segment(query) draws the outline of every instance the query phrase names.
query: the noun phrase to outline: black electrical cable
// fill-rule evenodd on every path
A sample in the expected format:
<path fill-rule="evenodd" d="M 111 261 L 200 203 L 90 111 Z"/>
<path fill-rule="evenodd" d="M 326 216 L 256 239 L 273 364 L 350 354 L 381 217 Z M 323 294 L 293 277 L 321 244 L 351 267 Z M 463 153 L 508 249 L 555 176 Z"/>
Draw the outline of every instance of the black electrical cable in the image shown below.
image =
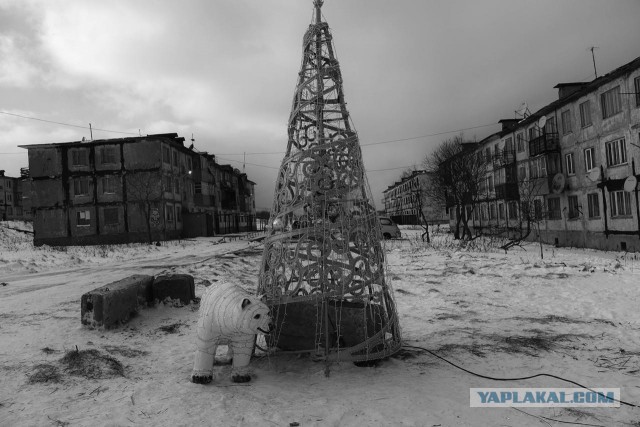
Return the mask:
<path fill-rule="evenodd" d="M 478 377 L 495 381 L 515 381 L 532 379 L 538 377 L 549 377 L 573 384 L 579 387 L 586 389 L 606 398 L 603 394 L 583 385 L 571 380 L 570 380 L 551 374 L 542 373 L 524 377 L 502 378 L 498 378 L 476 373 L 466 369 L 440 356 L 434 352 L 423 347 L 403 344 L 403 348 L 422 350 L 443 361 L 465 372 Z M 613 400 L 631 407 L 640 408 L 640 405 L 634 404 L 613 398 Z"/>

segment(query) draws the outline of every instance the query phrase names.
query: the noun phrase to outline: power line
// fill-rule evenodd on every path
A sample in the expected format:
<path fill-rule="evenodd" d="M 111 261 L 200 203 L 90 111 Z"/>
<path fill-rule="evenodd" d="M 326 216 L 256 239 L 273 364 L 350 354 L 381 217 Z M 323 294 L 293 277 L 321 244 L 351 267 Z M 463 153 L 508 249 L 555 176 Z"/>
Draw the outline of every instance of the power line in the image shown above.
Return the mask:
<path fill-rule="evenodd" d="M 398 139 L 367 143 L 359 144 L 362 146 L 369 146 L 400 142 L 424 138 L 443 135 L 451 133 L 459 132 L 492 126 L 498 125 L 496 123 L 492 123 L 454 130 L 416 136 Z M 284 154 L 284 151 L 279 151 L 277 152 L 254 152 L 232 153 L 222 153 L 219 155 L 259 155 L 280 154 Z"/>
<path fill-rule="evenodd" d="M 111 130 L 95 128 L 90 126 L 84 126 L 54 121 L 27 116 L 7 112 L 3 111 L 0 111 L 0 114 L 3 114 L 22 118 L 32 120 L 55 124 L 72 127 L 86 129 L 94 130 L 113 133 L 125 134 L 134 135 L 139 135 L 134 132 L 128 132 Z"/>

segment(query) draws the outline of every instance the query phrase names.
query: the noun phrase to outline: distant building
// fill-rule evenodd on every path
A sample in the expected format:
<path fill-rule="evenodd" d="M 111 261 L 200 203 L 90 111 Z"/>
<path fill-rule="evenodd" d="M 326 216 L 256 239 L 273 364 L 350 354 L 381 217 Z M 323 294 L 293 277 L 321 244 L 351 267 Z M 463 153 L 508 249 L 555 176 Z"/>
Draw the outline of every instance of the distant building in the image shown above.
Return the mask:
<path fill-rule="evenodd" d="M 562 83 L 557 85 L 558 99 L 531 114 L 527 112 L 517 120 L 501 121 L 503 129 L 479 142 L 477 150 L 488 161 L 486 191 L 479 205 L 465 207 L 474 212 L 471 226 L 477 230 L 492 228 L 515 231 L 522 223 L 522 205 L 525 198 L 530 200 L 533 207 L 531 214 L 540 225 L 540 237 L 544 242 L 561 246 L 587 247 L 611 250 L 640 251 L 640 207 L 637 182 L 640 176 L 640 57 L 605 75 L 587 83 Z M 523 194 L 523 182 L 533 189 L 533 194 Z M 538 239 L 537 230 L 529 238 Z M 451 224 L 456 222 L 453 214 Z"/>
<path fill-rule="evenodd" d="M 173 133 L 124 138 L 21 146 L 29 151 L 29 199 L 34 221 L 34 243 L 56 245 L 100 244 L 164 240 L 190 236 L 202 236 L 250 230 L 254 227 L 255 209 L 253 200 L 248 205 L 235 202 L 230 209 L 222 209 L 220 198 L 220 176 L 214 156 L 196 152 L 184 146 L 184 139 Z M 235 200 L 248 192 L 253 198 L 253 187 L 242 173 L 229 167 L 231 171 L 228 181 L 232 187 L 226 196 Z"/>
<path fill-rule="evenodd" d="M 413 171 L 411 174 L 403 178 L 387 188 L 383 193 L 383 202 L 386 215 L 390 217 L 397 223 L 402 225 L 413 224 L 420 224 L 421 221 L 419 211 L 421 207 L 427 221 L 431 224 L 447 223 L 448 219 L 444 204 L 435 201 L 430 199 L 425 192 L 424 189 L 432 185 L 431 180 L 431 173 L 424 171 Z"/>
<path fill-rule="evenodd" d="M 0 220 L 31 220 L 31 212 L 25 208 L 23 201 L 23 183 L 21 178 L 9 177 L 5 175 L 5 170 L 0 170 Z"/>

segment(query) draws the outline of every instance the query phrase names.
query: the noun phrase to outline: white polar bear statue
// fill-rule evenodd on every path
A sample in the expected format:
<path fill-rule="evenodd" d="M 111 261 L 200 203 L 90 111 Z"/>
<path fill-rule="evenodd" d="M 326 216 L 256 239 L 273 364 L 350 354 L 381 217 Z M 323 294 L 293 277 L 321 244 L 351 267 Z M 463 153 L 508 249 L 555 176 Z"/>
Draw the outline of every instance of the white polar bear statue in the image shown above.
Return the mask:
<path fill-rule="evenodd" d="M 256 333 L 268 334 L 273 327 L 269 313 L 269 308 L 260 299 L 253 296 L 240 287 L 230 283 L 213 284 L 207 289 L 201 299 L 197 329 L 197 338 L 195 359 L 192 375 L 192 382 L 202 384 L 210 383 L 213 378 L 213 364 L 218 345 L 227 344 L 229 348 L 227 356 L 232 358 L 232 382 L 247 382 L 252 379 L 248 367 L 255 343 Z"/>

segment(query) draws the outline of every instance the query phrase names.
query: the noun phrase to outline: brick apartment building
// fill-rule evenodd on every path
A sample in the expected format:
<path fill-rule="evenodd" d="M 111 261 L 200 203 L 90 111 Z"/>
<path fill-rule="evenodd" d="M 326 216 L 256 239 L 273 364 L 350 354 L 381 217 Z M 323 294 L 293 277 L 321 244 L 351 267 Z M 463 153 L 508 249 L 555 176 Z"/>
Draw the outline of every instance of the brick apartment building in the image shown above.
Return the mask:
<path fill-rule="evenodd" d="M 183 237 L 206 236 L 254 229 L 255 208 L 253 184 L 245 175 L 228 166 L 216 164 L 214 156 L 185 147 L 183 138 L 174 133 L 125 138 L 20 146 L 28 150 L 29 162 L 28 196 L 33 214 L 35 244 L 65 245 L 102 244 L 164 240 Z"/>

